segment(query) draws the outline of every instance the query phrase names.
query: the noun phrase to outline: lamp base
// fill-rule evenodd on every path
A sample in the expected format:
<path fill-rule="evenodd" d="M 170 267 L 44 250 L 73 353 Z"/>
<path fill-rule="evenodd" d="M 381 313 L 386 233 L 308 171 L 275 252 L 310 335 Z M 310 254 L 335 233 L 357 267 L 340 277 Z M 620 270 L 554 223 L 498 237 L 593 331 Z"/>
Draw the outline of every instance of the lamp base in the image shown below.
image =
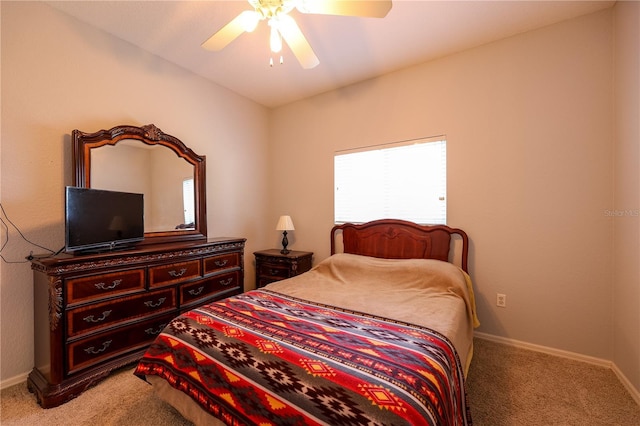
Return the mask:
<path fill-rule="evenodd" d="M 279 252 L 282 254 L 286 254 L 290 253 L 290 250 L 287 249 L 288 242 L 287 235 L 287 231 L 283 231 L 283 237 L 282 241 L 283 249 Z"/>

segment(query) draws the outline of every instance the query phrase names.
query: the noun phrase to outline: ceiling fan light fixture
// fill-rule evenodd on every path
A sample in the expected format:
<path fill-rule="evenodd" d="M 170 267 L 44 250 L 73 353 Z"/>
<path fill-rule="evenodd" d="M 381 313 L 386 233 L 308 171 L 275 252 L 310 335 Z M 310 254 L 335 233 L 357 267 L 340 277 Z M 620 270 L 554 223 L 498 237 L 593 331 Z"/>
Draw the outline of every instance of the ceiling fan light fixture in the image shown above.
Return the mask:
<path fill-rule="evenodd" d="M 242 12 L 203 43 L 202 47 L 209 50 L 219 51 L 244 32 L 252 32 L 260 21 L 267 20 L 271 27 L 270 42 L 270 48 L 273 53 L 280 53 L 284 39 L 293 54 L 304 69 L 311 69 L 318 65 L 319 61 L 312 48 L 294 19 L 287 14 L 294 8 L 303 13 L 349 16 L 374 17 L 381 18 L 387 15 L 392 6 L 392 0 L 247 0 L 254 10 Z"/>
<path fill-rule="evenodd" d="M 279 53 L 282 49 L 282 38 L 278 29 L 278 21 L 275 19 L 270 19 L 268 23 L 271 28 L 270 41 L 270 48 L 273 53 Z"/>
<path fill-rule="evenodd" d="M 299 0 L 248 0 L 249 3 L 257 12 L 261 14 L 263 19 L 269 19 L 277 16 L 280 14 L 284 14 L 288 13 L 295 7 Z"/>

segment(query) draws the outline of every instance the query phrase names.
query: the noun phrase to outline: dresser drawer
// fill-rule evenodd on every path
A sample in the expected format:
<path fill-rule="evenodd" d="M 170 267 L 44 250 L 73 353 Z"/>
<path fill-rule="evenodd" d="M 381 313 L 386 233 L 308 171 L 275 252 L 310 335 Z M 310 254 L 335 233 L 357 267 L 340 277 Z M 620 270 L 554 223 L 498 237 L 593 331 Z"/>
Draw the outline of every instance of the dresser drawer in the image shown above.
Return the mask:
<path fill-rule="evenodd" d="M 121 271 L 104 274 L 68 279 L 66 284 L 67 288 L 67 304 L 71 305 L 83 302 L 86 302 L 112 296 L 144 290 L 144 269 L 136 269 L 134 270 Z"/>
<path fill-rule="evenodd" d="M 204 276 L 221 270 L 239 267 L 240 265 L 240 254 L 236 252 L 232 253 L 222 254 L 205 258 L 203 259 L 204 267 Z"/>
<path fill-rule="evenodd" d="M 67 345 L 68 356 L 67 361 L 67 374 L 73 374 L 101 362 L 132 351 L 148 346 L 169 322 L 174 318 L 174 314 L 169 314 L 120 328 L 71 343 Z"/>
<path fill-rule="evenodd" d="M 193 260 L 191 261 L 152 267 L 149 270 L 149 283 L 150 287 L 156 287 L 185 281 L 202 276 L 201 275 L 200 260 Z"/>
<path fill-rule="evenodd" d="M 213 294 L 223 291 L 235 289 L 239 289 L 242 283 L 240 283 L 240 274 L 238 270 L 230 273 L 222 274 L 199 281 L 183 285 L 180 289 L 180 301 L 181 307 L 188 304 L 196 303 L 204 299 L 208 298 Z"/>
<path fill-rule="evenodd" d="M 103 328 L 128 320 L 176 309 L 176 291 L 172 288 L 156 291 L 134 296 L 122 298 L 102 303 L 69 310 L 67 314 L 67 337 L 72 337 Z"/>

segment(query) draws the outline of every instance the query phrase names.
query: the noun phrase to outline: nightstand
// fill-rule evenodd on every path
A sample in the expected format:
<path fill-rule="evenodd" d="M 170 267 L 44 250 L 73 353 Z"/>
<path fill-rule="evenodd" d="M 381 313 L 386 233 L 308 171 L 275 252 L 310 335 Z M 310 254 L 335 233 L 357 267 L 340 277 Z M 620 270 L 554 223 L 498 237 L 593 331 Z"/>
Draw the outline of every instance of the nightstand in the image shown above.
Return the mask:
<path fill-rule="evenodd" d="M 279 249 L 271 249 L 254 252 L 256 263 L 256 288 L 263 287 L 269 283 L 289 278 L 303 273 L 311 269 L 312 259 L 313 252 L 296 251 L 292 250 L 287 254 L 282 254 Z"/>

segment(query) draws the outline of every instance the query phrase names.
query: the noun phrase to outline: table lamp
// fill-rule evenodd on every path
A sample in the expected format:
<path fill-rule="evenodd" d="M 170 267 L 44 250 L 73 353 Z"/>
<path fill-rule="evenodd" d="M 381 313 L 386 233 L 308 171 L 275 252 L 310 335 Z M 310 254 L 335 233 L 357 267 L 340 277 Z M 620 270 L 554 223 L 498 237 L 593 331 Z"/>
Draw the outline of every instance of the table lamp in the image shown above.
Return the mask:
<path fill-rule="evenodd" d="M 279 218 L 276 228 L 276 230 L 283 231 L 283 237 L 282 242 L 283 248 L 280 252 L 283 254 L 287 254 L 290 252 L 287 248 L 288 242 L 287 235 L 287 231 L 295 230 L 291 217 L 287 215 L 284 215 Z"/>

